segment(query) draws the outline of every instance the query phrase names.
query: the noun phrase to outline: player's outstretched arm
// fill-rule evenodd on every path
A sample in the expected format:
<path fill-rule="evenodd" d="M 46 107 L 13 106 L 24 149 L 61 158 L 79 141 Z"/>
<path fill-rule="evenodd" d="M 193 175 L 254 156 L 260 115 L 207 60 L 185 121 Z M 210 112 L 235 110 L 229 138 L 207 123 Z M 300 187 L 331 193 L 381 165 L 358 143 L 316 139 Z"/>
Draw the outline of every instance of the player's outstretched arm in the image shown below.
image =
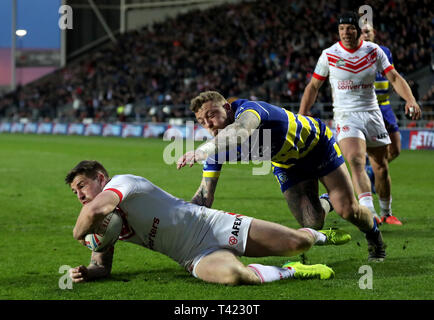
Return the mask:
<path fill-rule="evenodd" d="M 410 87 L 404 78 L 394 69 L 393 69 L 386 73 L 387 78 L 392 85 L 394 89 L 400 96 L 402 98 L 406 101 L 405 110 L 405 114 L 410 116 L 414 120 L 418 120 L 421 116 L 421 110 L 414 97 Z"/>
<path fill-rule="evenodd" d="M 211 208 L 212 205 L 214 200 L 214 195 L 216 188 L 218 180 L 218 177 L 212 177 L 214 178 L 207 177 L 203 177 L 200 185 L 197 191 L 193 197 L 191 201 L 192 203 Z"/>
<path fill-rule="evenodd" d="M 316 99 L 318 94 L 318 92 L 324 81 L 313 77 L 312 76 L 311 80 L 305 89 L 301 100 L 299 111 L 298 113 L 302 115 L 309 115 L 310 111 L 310 110 Z"/>
<path fill-rule="evenodd" d="M 100 278 L 108 277 L 111 272 L 114 250 L 113 246 L 103 252 L 92 252 L 91 260 L 88 268 L 82 265 L 75 268 L 70 269 L 69 272 L 71 279 L 76 283 L 87 281 L 89 281 Z"/>
<path fill-rule="evenodd" d="M 120 200 L 117 194 L 111 191 L 105 191 L 100 193 L 90 202 L 84 205 L 80 213 L 75 226 L 73 232 L 74 239 L 79 240 L 83 240 L 86 235 L 90 233 L 94 233 L 106 215 L 113 211 L 119 203 Z"/>
<path fill-rule="evenodd" d="M 191 166 L 196 162 L 205 160 L 209 157 L 220 152 L 228 151 L 234 149 L 248 139 L 250 135 L 252 135 L 254 129 L 258 128 L 260 124 L 260 120 L 256 115 L 251 112 L 243 112 L 234 122 L 223 129 L 212 139 L 199 146 L 196 150 L 188 152 L 178 159 L 177 164 L 177 170 L 187 165 Z"/>

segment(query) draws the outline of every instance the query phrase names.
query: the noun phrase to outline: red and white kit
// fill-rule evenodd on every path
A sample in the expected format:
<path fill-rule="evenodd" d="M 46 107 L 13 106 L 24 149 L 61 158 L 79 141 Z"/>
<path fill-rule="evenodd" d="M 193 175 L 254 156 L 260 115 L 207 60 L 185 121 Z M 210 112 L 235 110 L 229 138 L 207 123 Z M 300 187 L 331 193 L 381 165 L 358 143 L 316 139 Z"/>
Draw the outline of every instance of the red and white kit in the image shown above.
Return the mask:
<path fill-rule="evenodd" d="M 119 209 L 124 221 L 123 230 L 119 239 L 137 244 L 164 254 L 175 260 L 195 276 L 194 268 L 202 257 L 218 249 L 228 249 L 240 256 L 244 254 L 249 229 L 252 218 L 245 216 L 207 208 L 190 203 L 175 197 L 156 186 L 145 178 L 127 174 L 129 175 L 116 175 L 108 182 L 103 191 L 115 192 L 120 198 Z"/>
<path fill-rule="evenodd" d="M 386 73 L 393 69 L 385 53 L 377 44 L 367 41 L 361 41 L 360 45 L 352 50 L 345 48 L 341 42 L 337 43 L 323 51 L 316 66 L 313 77 L 323 81 L 329 78 L 332 90 L 334 114 L 338 141 L 348 137 L 354 137 L 366 140 L 368 148 L 391 143 L 385 127 L 381 112 L 378 105 L 374 85 L 376 72 Z"/>

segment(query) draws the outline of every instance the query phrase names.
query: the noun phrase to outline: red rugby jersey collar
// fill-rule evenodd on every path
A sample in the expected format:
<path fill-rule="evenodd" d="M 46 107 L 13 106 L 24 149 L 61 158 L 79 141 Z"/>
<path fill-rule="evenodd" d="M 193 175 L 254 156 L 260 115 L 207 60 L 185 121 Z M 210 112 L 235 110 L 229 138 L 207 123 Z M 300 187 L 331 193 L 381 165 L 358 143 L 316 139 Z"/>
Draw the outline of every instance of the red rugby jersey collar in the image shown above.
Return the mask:
<path fill-rule="evenodd" d="M 339 45 L 345 50 L 350 53 L 354 53 L 355 52 L 362 46 L 363 42 L 363 40 L 361 40 L 359 45 L 354 49 L 349 49 L 345 47 L 341 41 L 339 41 Z"/>

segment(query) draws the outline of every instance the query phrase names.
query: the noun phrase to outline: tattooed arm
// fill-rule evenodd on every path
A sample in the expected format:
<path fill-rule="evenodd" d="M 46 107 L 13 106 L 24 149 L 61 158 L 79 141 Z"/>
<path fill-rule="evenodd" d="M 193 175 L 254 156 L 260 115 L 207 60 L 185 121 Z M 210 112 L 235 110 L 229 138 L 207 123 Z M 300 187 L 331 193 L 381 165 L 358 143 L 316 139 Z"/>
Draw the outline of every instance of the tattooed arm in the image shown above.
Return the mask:
<path fill-rule="evenodd" d="M 207 159 L 210 156 L 217 153 L 233 149 L 240 145 L 249 138 L 254 129 L 258 128 L 260 124 L 259 118 L 253 112 L 244 112 L 231 124 L 219 132 L 217 136 L 201 145 L 194 151 L 190 151 L 183 155 L 177 162 L 177 168 L 179 169 L 189 164 L 191 166 L 196 162 Z"/>
<path fill-rule="evenodd" d="M 193 197 L 191 201 L 193 203 L 211 208 L 212 205 L 214 200 L 214 194 L 218 180 L 217 176 L 216 178 L 203 177 L 202 181 L 197 191 Z"/>
<path fill-rule="evenodd" d="M 92 252 L 91 260 L 88 267 L 81 265 L 75 268 L 70 269 L 70 275 L 73 282 L 81 282 L 88 281 L 99 278 L 108 277 L 111 272 L 114 251 L 114 247 L 112 247 L 103 252 Z"/>

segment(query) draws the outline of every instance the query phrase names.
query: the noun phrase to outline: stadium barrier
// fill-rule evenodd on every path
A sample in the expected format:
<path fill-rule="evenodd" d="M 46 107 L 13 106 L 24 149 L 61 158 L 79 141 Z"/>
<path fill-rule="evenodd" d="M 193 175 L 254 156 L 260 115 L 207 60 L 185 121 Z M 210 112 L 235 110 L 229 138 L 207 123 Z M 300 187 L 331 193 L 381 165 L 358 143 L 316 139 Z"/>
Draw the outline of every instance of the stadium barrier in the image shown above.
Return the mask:
<path fill-rule="evenodd" d="M 164 123 L 154 123 L 132 124 L 121 123 L 111 124 L 93 123 L 89 124 L 77 123 L 60 123 L 44 122 L 40 123 L 30 122 L 26 123 L 14 122 L 4 122 L 0 124 L 0 133 L 48 134 L 59 135 L 103 136 L 128 137 L 157 138 L 162 138 L 166 140 L 170 140 L 175 138 L 192 139 L 196 141 L 201 141 L 212 138 L 208 131 L 199 125 L 192 122 L 190 125 L 175 125 Z M 425 149 L 434 150 L 434 129 L 425 129 L 415 128 L 413 129 L 400 129 L 402 145 L 402 149 L 412 150 Z M 336 133 L 332 128 L 334 135 Z"/>
<path fill-rule="evenodd" d="M 14 122 L 4 122 L 0 124 L 0 133 L 13 133 L 36 134 L 70 135 L 91 136 L 106 136 L 125 137 L 162 138 L 170 140 L 174 138 L 193 139 L 196 141 L 202 141 L 212 137 L 207 130 L 191 121 L 191 125 L 175 125 L 164 123 L 146 123 L 140 124 L 114 123 L 93 123 L 89 124 L 77 123 L 60 123 L 44 122 L 40 123 L 30 122 L 26 123 Z"/>

